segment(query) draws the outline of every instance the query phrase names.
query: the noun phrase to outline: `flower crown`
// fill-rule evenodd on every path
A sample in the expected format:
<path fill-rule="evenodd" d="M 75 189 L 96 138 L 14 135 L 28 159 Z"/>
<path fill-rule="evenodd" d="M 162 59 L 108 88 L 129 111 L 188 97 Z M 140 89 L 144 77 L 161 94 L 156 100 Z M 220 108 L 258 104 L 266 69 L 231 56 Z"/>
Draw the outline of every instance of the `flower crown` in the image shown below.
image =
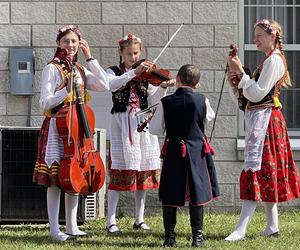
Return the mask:
<path fill-rule="evenodd" d="M 260 19 L 262 20 L 258 20 L 256 24 L 255 23 L 254 28 L 256 28 L 258 26 L 264 29 L 267 33 L 272 34 L 276 34 L 277 32 L 277 31 L 274 26 L 273 26 L 269 20 L 265 19 Z"/>
<path fill-rule="evenodd" d="M 80 38 L 82 35 L 82 34 L 80 30 L 76 27 L 73 25 L 67 25 L 63 27 L 62 27 L 58 30 L 57 37 L 57 41 L 60 40 L 61 36 L 62 38 L 62 34 L 68 30 L 70 30 L 77 34 Z"/>
<path fill-rule="evenodd" d="M 139 44 L 140 43 L 142 42 L 140 38 L 137 37 L 131 33 L 127 33 L 129 34 L 124 37 L 122 38 L 124 39 L 119 40 L 119 45 L 126 41 L 136 40 Z"/>

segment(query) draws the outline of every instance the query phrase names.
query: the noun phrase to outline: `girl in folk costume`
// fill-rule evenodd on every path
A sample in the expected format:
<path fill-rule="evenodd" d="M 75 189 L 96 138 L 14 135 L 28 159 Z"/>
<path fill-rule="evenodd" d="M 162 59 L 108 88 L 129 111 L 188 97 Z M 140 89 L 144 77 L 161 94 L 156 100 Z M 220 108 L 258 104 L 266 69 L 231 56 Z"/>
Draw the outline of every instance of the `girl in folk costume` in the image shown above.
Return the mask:
<path fill-rule="evenodd" d="M 248 224 L 252 217 L 258 202 L 262 201 L 264 206 L 267 219 L 267 225 L 265 229 L 262 233 L 263 236 L 279 236 L 278 215 L 277 203 L 291 200 L 299 197 L 299 176 L 297 167 L 294 162 L 291 149 L 285 121 L 281 111 L 282 106 L 279 100 L 280 91 L 282 86 L 286 87 L 291 85 L 285 57 L 282 48 L 282 31 L 280 26 L 276 21 L 263 19 L 257 22 L 254 27 L 255 37 L 255 43 L 259 51 L 265 53 L 265 57 L 254 73 L 254 78 L 250 79 L 245 73 L 239 58 L 235 56 L 227 58 L 230 72 L 236 72 L 228 76 L 234 93 L 242 93 L 238 98 L 243 98 L 247 100 L 245 111 L 245 151 L 244 155 L 245 159 L 244 168 L 240 177 L 240 198 L 244 200 L 239 222 L 234 231 L 224 240 L 233 241 L 244 239 Z M 236 73 L 241 77 L 240 82 L 236 81 Z"/>
<path fill-rule="evenodd" d="M 158 188 L 160 171 L 159 147 L 158 138 L 152 135 L 147 131 L 141 133 L 137 132 L 137 120 L 135 116 L 136 112 L 158 102 L 162 96 L 166 95 L 167 85 L 162 85 L 158 88 L 151 85 L 146 81 L 140 81 L 134 79 L 136 71 L 129 74 L 133 64 L 139 60 L 142 49 L 141 39 L 130 33 L 119 41 L 120 64 L 107 69 L 107 73 L 114 76 L 122 76 L 127 74 L 129 76 L 110 81 L 110 89 L 112 93 L 113 106 L 111 111 L 112 115 L 111 124 L 110 141 L 111 164 L 109 168 L 110 182 L 108 188 L 108 202 L 107 231 L 110 233 L 116 233 L 120 231 L 116 223 L 116 210 L 119 198 L 120 191 L 134 191 L 136 215 L 133 228 L 146 230 L 150 229 L 144 222 L 144 214 L 146 190 Z M 141 64 L 150 67 L 152 66 L 152 62 L 146 61 Z"/>
<path fill-rule="evenodd" d="M 203 246 L 204 242 L 203 231 L 203 205 L 207 204 L 220 194 L 219 192 L 215 168 L 212 157 L 213 150 L 206 141 L 205 132 L 205 124 L 214 118 L 215 114 L 211 107 L 208 99 L 201 94 L 194 91 L 199 85 L 200 70 L 193 65 L 184 65 L 179 70 L 176 79 L 176 85 L 177 89 L 174 94 L 164 97 L 161 101 L 150 123 L 150 132 L 159 135 L 166 133 L 165 143 L 162 150 L 162 156 L 164 159 L 161 174 L 161 181 L 159 189 L 159 198 L 162 202 L 163 210 L 163 220 L 165 232 L 165 240 L 163 245 L 166 247 L 171 247 L 175 245 L 175 232 L 177 207 L 184 206 L 187 200 L 189 203 L 190 221 L 192 232 L 192 247 L 198 247 Z"/>
<path fill-rule="evenodd" d="M 40 106 L 45 115 L 45 118 L 40 131 L 37 160 L 34 170 L 33 181 L 39 184 L 47 187 L 47 207 L 50 226 L 50 234 L 53 239 L 59 241 L 64 241 L 75 236 L 83 236 L 88 235 L 77 227 L 77 221 L 78 195 L 73 195 L 65 194 L 66 233 L 61 232 L 59 228 L 59 216 L 60 196 L 61 192 L 59 182 L 58 173 L 60 166 L 60 159 L 62 158 L 64 150 L 62 140 L 59 136 L 56 125 L 56 114 L 64 104 L 70 103 L 72 96 L 70 76 L 73 72 L 75 78 L 80 85 L 81 92 L 86 103 L 90 98 L 85 88 L 96 91 L 104 91 L 109 89 L 109 85 L 107 80 L 105 71 L 101 68 L 97 61 L 92 58 L 88 43 L 83 39 L 79 30 L 75 27 L 71 25 L 59 29 L 56 40 L 58 47 L 53 58 L 43 70 L 41 78 L 41 87 Z M 77 62 L 78 49 L 81 49 L 91 71 L 89 71 Z"/>

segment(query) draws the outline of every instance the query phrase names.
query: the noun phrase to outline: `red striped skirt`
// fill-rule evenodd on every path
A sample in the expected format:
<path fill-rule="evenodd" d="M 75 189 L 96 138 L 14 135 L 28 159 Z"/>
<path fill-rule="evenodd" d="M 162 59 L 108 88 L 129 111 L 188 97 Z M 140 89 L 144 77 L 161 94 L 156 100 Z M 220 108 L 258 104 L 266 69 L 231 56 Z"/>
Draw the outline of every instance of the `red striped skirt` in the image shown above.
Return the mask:
<path fill-rule="evenodd" d="M 49 117 L 46 117 L 43 123 L 39 134 L 37 158 L 33 174 L 33 182 L 36 182 L 41 185 L 48 187 L 52 187 L 56 186 L 59 187 L 59 179 L 58 175 L 59 167 L 60 167 L 58 163 L 55 163 L 49 168 L 46 163 L 44 159 L 45 159 L 46 149 L 47 144 L 50 119 Z"/>
<path fill-rule="evenodd" d="M 282 202 L 291 200 L 300 197 L 299 186 L 299 174 L 298 169 L 293 159 L 293 155 L 291 149 L 285 121 L 280 109 L 273 108 L 265 138 L 263 150 L 261 170 L 255 172 L 243 170 L 240 177 L 240 198 L 244 200 L 249 200 L 269 202 Z"/>

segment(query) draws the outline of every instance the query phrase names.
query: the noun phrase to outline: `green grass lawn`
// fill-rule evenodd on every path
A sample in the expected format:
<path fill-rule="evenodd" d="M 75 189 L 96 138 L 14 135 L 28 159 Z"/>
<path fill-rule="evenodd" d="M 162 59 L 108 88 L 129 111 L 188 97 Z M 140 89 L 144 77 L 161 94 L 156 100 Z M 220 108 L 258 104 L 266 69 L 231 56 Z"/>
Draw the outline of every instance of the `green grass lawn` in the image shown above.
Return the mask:
<path fill-rule="evenodd" d="M 18 225 L 0 225 L 0 244 L 1 250 L 12 249 L 108 249 L 165 249 L 162 247 L 163 239 L 163 228 L 161 215 L 147 217 L 146 222 L 152 228 L 151 232 L 132 231 L 133 218 L 130 217 L 118 218 L 118 225 L 123 230 L 122 234 L 112 236 L 107 234 L 105 230 L 105 219 L 100 219 L 88 222 L 80 227 L 89 232 L 93 236 L 86 238 L 82 238 L 71 241 L 60 243 L 52 242 L 49 236 L 47 224 L 37 225 L 28 224 Z M 206 246 L 202 249 L 261 249 L 265 250 L 270 249 L 300 249 L 300 212 L 281 212 L 279 218 L 281 234 L 280 238 L 265 238 L 258 235 L 264 229 L 266 221 L 263 213 L 256 213 L 252 220 L 248 231 L 247 240 L 238 242 L 230 243 L 223 240 L 233 229 L 239 217 L 239 214 L 224 214 L 206 213 L 205 218 L 205 226 L 204 230 L 206 238 Z M 188 215 L 179 211 L 177 221 L 176 232 L 177 247 L 174 249 L 190 249 L 191 237 Z"/>

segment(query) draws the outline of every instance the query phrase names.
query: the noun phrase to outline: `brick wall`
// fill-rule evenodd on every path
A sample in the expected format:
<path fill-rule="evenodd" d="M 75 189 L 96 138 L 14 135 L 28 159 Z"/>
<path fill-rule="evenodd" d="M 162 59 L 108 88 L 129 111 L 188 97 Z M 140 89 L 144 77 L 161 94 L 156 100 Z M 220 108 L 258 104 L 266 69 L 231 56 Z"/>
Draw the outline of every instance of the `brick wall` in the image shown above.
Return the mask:
<path fill-rule="evenodd" d="M 145 48 L 143 56 L 154 59 L 181 23 L 185 24 L 169 47 L 158 61 L 157 65 L 169 69 L 175 74 L 180 66 L 187 63 L 194 63 L 202 69 L 201 90 L 209 99 L 214 109 L 216 109 L 224 73 L 229 43 L 237 42 L 238 0 L 228 1 L 187 1 L 183 0 L 157 1 L 122 1 L 118 0 L 108 1 L 85 0 L 75 1 L 28 1 L 8 1 L 0 3 L 0 125 L 5 126 L 11 125 L 26 126 L 28 107 L 28 102 L 32 100 L 31 126 L 40 126 L 42 120 L 41 111 L 38 106 L 39 94 L 39 80 L 42 69 L 52 57 L 56 47 L 55 40 L 57 29 L 61 26 L 67 24 L 77 24 L 92 48 L 92 53 L 104 68 L 118 62 L 117 41 L 129 32 L 132 32 L 144 40 Z M 238 181 L 243 162 L 238 161 L 236 148 L 237 128 L 237 110 L 230 98 L 226 86 L 225 87 L 215 131 L 216 138 L 212 140 L 217 152 L 215 159 L 222 193 L 221 197 L 210 205 L 210 209 L 230 211 L 240 206 Z M 36 71 L 35 94 L 31 100 L 27 97 L 11 95 L 9 91 L 8 53 L 10 47 L 30 47 L 34 47 L 36 52 Z M 97 117 L 97 127 L 109 129 L 110 93 L 93 93 L 94 99 L 91 104 L 95 109 Z M 134 204 L 132 194 L 122 195 L 119 212 L 124 214 L 128 213 L 132 214 Z M 159 204 L 156 191 L 151 191 L 147 199 L 147 213 L 159 210 Z M 209 133 L 211 124 L 208 128 Z"/>

